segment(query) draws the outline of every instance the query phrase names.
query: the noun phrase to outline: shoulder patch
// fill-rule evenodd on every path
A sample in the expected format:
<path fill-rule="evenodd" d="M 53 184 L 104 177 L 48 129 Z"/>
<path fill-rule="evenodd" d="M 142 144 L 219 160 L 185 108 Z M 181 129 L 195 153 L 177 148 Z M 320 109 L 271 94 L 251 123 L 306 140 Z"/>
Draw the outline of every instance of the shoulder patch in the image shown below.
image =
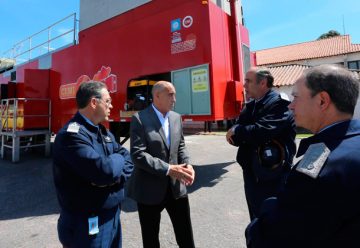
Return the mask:
<path fill-rule="evenodd" d="M 76 133 L 78 133 L 80 128 L 80 126 L 77 122 L 73 122 L 69 124 L 67 130 L 67 132 Z"/>
<path fill-rule="evenodd" d="M 318 144 L 313 144 L 309 146 L 302 159 L 296 168 L 296 170 L 313 178 L 317 178 L 329 155 L 331 151 L 329 149 L 324 143 L 316 143 Z"/>
<path fill-rule="evenodd" d="M 283 92 L 280 92 L 280 98 L 283 100 L 290 101 L 290 100 L 287 94 Z"/>

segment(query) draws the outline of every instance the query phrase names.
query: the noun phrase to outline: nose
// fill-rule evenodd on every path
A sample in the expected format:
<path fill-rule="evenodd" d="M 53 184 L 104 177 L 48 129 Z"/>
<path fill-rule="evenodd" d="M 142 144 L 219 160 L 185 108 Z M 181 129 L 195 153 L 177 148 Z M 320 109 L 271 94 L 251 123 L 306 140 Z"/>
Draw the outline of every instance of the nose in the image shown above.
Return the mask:
<path fill-rule="evenodd" d="M 248 83 L 246 81 L 244 84 L 244 88 L 247 89 L 248 85 Z"/>
<path fill-rule="evenodd" d="M 292 110 L 294 109 L 294 101 L 292 101 L 288 106 L 289 109 Z"/>

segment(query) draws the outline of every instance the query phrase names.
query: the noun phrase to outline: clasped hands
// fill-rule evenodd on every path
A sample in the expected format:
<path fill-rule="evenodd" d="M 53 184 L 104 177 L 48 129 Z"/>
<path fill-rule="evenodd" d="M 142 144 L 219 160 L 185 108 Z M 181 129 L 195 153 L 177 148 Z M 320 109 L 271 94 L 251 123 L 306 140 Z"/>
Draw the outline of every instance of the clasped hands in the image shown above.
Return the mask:
<path fill-rule="evenodd" d="M 179 165 L 170 165 L 169 174 L 169 176 L 179 181 L 187 186 L 189 186 L 193 184 L 195 177 L 195 172 L 191 164 L 181 164 Z"/>
<path fill-rule="evenodd" d="M 239 125 L 234 125 L 233 127 L 228 130 L 226 135 L 226 139 L 229 144 L 234 145 L 234 142 L 232 137 L 233 137 L 234 134 L 235 136 L 235 128 Z"/>

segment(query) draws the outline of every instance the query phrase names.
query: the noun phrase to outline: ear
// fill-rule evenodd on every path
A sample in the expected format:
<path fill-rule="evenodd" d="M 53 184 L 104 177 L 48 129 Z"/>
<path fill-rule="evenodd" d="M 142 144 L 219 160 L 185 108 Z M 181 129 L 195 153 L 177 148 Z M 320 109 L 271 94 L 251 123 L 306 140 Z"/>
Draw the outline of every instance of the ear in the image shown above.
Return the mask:
<path fill-rule="evenodd" d="M 90 105 L 92 109 L 95 109 L 97 104 L 97 99 L 95 98 L 91 98 L 89 105 Z"/>
<path fill-rule="evenodd" d="M 318 94 L 319 100 L 319 105 L 321 110 L 324 110 L 328 109 L 328 108 L 331 103 L 331 99 L 328 93 L 324 91 L 323 91 Z"/>
<path fill-rule="evenodd" d="M 160 91 L 156 91 L 154 95 L 154 98 L 158 99 L 160 94 Z"/>
<path fill-rule="evenodd" d="M 260 84 L 263 88 L 267 88 L 267 81 L 264 77 L 264 79 L 260 80 Z"/>

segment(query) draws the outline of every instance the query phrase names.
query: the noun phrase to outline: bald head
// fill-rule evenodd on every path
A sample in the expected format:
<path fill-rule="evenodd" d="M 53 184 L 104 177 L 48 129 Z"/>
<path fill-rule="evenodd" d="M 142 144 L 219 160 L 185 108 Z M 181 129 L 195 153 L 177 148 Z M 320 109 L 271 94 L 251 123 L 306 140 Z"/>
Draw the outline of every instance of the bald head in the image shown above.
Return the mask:
<path fill-rule="evenodd" d="M 170 87 L 174 87 L 173 86 L 170 82 L 166 81 L 158 81 L 157 83 L 153 85 L 152 91 L 152 95 L 154 98 L 154 94 L 157 92 L 160 92 Z"/>
<path fill-rule="evenodd" d="M 156 108 L 162 113 L 166 116 L 166 113 L 173 109 L 174 105 L 176 101 L 176 92 L 174 87 L 172 83 L 165 81 L 158 81 L 153 87 L 152 89 L 153 103 Z"/>

